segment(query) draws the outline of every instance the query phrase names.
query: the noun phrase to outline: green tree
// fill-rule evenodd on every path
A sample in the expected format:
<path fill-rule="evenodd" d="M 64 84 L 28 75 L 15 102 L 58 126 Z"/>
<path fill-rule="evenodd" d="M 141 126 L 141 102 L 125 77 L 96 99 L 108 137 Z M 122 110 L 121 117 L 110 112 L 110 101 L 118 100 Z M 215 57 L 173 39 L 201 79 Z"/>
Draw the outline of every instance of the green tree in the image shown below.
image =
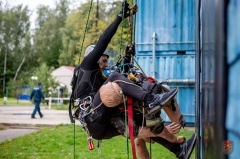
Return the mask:
<path fill-rule="evenodd" d="M 29 30 L 30 25 L 29 16 L 29 11 L 27 7 L 23 7 L 22 5 L 19 5 L 15 7 L 10 8 L 7 4 L 4 8 L 0 7 L 1 10 L 0 15 L 0 26 L 1 24 L 0 31 L 0 55 L 1 59 L 5 59 L 0 61 L 1 66 L 5 66 L 4 67 L 0 67 L 0 80 L 2 84 L 3 82 L 3 86 L 1 90 L 4 92 L 5 91 L 6 83 L 16 76 L 16 79 L 17 78 L 16 74 L 17 70 L 21 70 L 22 66 L 25 67 L 23 64 L 25 60 L 23 60 L 27 53 L 22 50 L 26 49 L 27 47 L 31 47 L 26 43 L 31 43 L 24 37 L 29 36 Z M 22 63 L 21 67 L 19 67 L 21 63 Z"/>
<path fill-rule="evenodd" d="M 48 96 L 49 89 L 57 90 L 56 89 L 59 84 L 55 81 L 51 74 L 51 73 L 54 69 L 53 67 L 49 67 L 45 64 L 47 63 L 43 63 L 42 65 L 41 63 L 41 66 L 37 68 L 32 72 L 31 72 L 33 77 L 34 76 L 38 77 L 38 79 L 36 80 L 32 80 L 30 76 L 28 79 L 28 83 L 30 87 L 31 86 L 32 88 L 37 85 L 37 82 L 41 82 L 42 84 L 42 88 L 45 95 Z"/>
<path fill-rule="evenodd" d="M 30 31 L 29 10 L 26 6 L 20 5 L 14 7 L 4 6 L 0 6 L 0 58 L 2 59 L 0 62 L 0 83 L 6 83 L 0 90 L 0 95 L 3 95 L 6 85 L 10 88 L 14 89 L 29 84 L 31 77 L 36 70 L 43 67 L 42 62 L 48 68 L 56 68 L 62 65 L 71 65 L 73 66 L 79 64 L 79 59 L 82 60 L 85 49 L 88 45 L 96 44 L 96 43 L 100 36 L 109 24 L 113 21 L 120 10 L 122 2 L 121 0 L 112 2 L 93 1 L 92 9 L 89 20 L 88 26 L 86 29 L 86 35 L 84 43 L 83 38 L 90 4 L 90 0 L 75 9 L 70 10 L 69 8 L 70 0 L 60 0 L 53 9 L 42 5 L 38 6 L 37 12 L 36 27 L 34 31 Z M 127 20 L 125 20 L 124 25 L 120 25 L 118 30 L 109 45 L 108 50 L 117 50 L 116 54 L 120 54 L 119 50 L 124 48 L 123 44 L 128 40 L 127 33 L 129 32 Z M 83 42 L 83 46 L 80 52 L 80 47 Z M 123 46 L 119 46 L 121 42 Z"/>
<path fill-rule="evenodd" d="M 62 41 L 63 39 L 63 49 L 60 54 L 59 63 L 62 65 L 75 65 L 79 64 L 79 60 L 80 58 L 80 63 L 83 58 L 84 53 L 85 49 L 88 45 L 96 44 L 96 43 L 100 36 L 106 28 L 115 18 L 119 12 L 121 7 L 122 1 L 108 2 L 98 2 L 100 3 L 93 2 L 92 6 L 92 10 L 91 10 L 87 28 L 85 28 L 89 11 L 90 5 L 90 1 L 83 4 L 78 8 L 76 10 L 72 10 L 68 16 L 66 20 L 65 27 L 61 29 L 63 36 Z M 124 26 L 121 25 L 109 45 L 108 50 L 120 50 L 120 44 L 122 37 L 123 45 L 125 40 L 126 42 L 128 30 L 128 25 L 125 19 Z M 87 32 L 83 43 L 84 34 L 85 30 Z M 125 47 L 122 45 L 121 48 Z"/>
<path fill-rule="evenodd" d="M 38 14 L 36 22 L 37 26 L 37 27 L 34 34 L 34 49 L 39 55 L 39 62 L 45 62 L 48 66 L 52 66 L 55 68 L 59 67 L 59 62 L 58 62 L 60 51 L 63 48 L 62 43 L 62 35 L 60 29 L 64 27 L 67 14 L 69 10 L 68 4 L 68 0 L 60 0 L 60 2 L 56 4 L 56 8 L 52 9 L 46 6 L 39 6 L 37 10 L 37 14 Z"/>

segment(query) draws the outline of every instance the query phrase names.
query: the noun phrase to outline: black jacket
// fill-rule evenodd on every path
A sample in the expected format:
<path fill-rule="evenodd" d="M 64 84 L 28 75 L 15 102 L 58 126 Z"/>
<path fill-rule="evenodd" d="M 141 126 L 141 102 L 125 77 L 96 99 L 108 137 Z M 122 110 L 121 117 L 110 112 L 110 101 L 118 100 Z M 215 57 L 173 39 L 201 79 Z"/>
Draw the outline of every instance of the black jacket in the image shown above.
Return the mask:
<path fill-rule="evenodd" d="M 100 71 L 98 61 L 103 54 L 112 38 L 116 32 L 118 27 L 121 22 L 122 18 L 121 18 L 117 16 L 113 23 L 110 24 L 110 25 L 104 32 L 100 37 L 93 50 L 89 55 L 84 58 L 81 64 L 76 67 L 74 71 L 73 84 L 73 89 L 72 91 L 73 99 L 77 99 L 78 98 L 82 99 L 90 95 L 91 96 L 93 97 L 100 88 L 105 81 L 107 79 L 102 75 L 102 71 Z"/>

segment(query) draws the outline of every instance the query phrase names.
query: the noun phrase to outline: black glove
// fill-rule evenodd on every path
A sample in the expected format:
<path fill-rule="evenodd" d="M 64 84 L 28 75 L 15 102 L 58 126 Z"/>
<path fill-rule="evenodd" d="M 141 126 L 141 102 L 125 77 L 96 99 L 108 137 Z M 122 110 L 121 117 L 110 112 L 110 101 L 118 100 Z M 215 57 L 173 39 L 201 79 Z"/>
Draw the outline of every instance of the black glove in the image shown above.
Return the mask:
<path fill-rule="evenodd" d="M 123 1 L 122 6 L 120 13 L 119 12 L 118 16 L 121 17 L 124 15 L 124 18 L 128 17 L 129 15 L 130 17 L 130 10 L 129 3 L 125 2 L 124 3 Z M 132 10 L 132 14 L 134 15 L 137 11 L 138 9 L 136 5 L 135 5 L 133 9 Z"/>
<path fill-rule="evenodd" d="M 128 59 L 130 59 L 132 55 L 133 57 L 135 54 L 135 44 L 130 44 L 132 45 L 128 45 L 126 48 L 125 53 L 125 57 Z"/>

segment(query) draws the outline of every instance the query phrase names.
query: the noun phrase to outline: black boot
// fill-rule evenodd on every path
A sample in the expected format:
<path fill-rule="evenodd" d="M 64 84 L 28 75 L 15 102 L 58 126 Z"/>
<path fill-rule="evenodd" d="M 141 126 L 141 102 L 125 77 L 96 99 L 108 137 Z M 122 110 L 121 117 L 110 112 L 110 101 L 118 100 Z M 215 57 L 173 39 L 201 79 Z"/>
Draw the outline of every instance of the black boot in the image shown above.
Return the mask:
<path fill-rule="evenodd" d="M 176 154 L 176 157 L 180 159 L 189 159 L 189 157 L 190 157 L 193 150 L 195 146 L 196 142 L 196 137 L 197 139 L 196 133 L 194 133 L 191 138 L 182 144 L 180 145 L 181 149 L 181 150 L 180 152 Z"/>
<path fill-rule="evenodd" d="M 163 105 L 164 105 L 173 99 L 177 92 L 178 92 L 178 88 L 175 88 L 173 89 L 168 92 L 161 94 L 156 94 L 153 100 L 154 101 L 152 101 L 146 104 L 150 107 L 148 108 L 150 108 L 148 112 L 147 110 L 147 115 L 154 114 L 160 111 Z"/>

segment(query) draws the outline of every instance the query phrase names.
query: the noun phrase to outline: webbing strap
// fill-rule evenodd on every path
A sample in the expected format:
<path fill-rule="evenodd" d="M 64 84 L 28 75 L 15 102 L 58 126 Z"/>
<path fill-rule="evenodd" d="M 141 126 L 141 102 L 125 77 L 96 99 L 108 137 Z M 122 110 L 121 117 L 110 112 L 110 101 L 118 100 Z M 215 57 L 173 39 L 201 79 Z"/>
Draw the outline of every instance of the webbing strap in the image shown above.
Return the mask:
<path fill-rule="evenodd" d="M 130 139 L 132 147 L 132 151 L 133 159 L 136 159 L 136 152 L 134 140 L 134 134 L 133 119 L 133 111 L 132 98 L 128 97 L 127 101 L 128 117 L 128 127 Z"/>

